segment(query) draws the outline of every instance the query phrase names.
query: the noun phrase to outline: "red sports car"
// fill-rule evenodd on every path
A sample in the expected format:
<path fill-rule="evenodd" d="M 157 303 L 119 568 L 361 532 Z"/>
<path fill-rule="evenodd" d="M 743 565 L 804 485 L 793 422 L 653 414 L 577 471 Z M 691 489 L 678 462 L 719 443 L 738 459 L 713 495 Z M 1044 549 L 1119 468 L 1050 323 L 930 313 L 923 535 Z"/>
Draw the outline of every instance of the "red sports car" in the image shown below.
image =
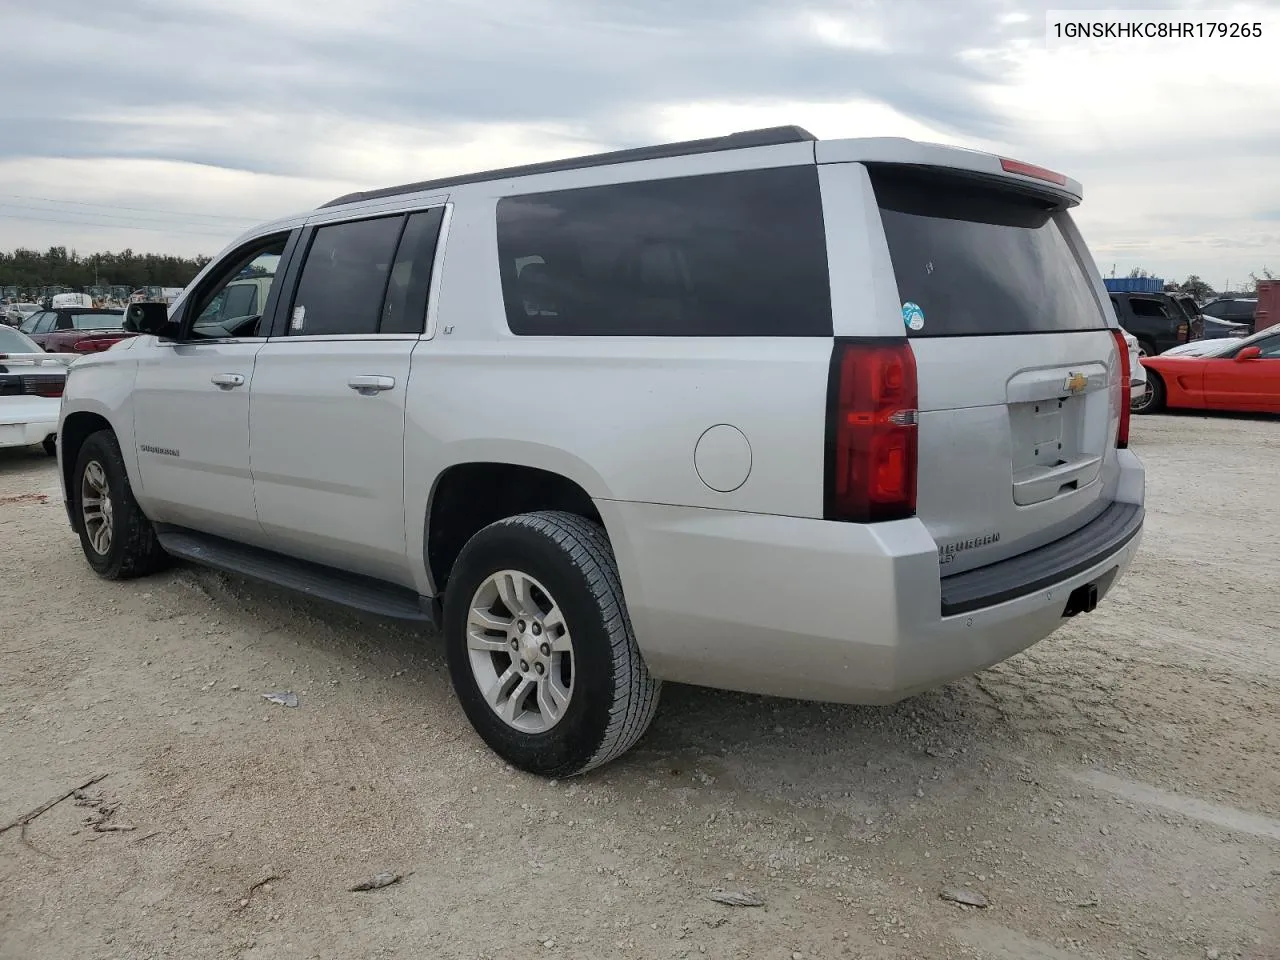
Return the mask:
<path fill-rule="evenodd" d="M 1196 342 L 1156 356 L 1145 357 L 1140 360 L 1148 373 L 1144 394 L 1133 399 L 1131 408 L 1134 413 L 1155 413 L 1165 408 L 1280 413 L 1280 325 L 1242 339 L 1227 338 Z"/>

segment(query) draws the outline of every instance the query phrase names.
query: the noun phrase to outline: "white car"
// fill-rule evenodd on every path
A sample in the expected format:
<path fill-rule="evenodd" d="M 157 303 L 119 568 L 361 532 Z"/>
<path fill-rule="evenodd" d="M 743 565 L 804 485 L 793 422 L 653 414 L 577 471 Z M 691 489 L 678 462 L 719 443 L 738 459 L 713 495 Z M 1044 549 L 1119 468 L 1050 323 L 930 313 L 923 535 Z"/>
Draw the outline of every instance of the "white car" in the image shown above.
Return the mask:
<path fill-rule="evenodd" d="M 61 399 L 64 389 L 67 367 L 77 356 L 45 353 L 34 341 L 16 329 L 0 326 L 0 448 L 42 445 L 50 455 L 54 454 Z"/>
<path fill-rule="evenodd" d="M 821 141 L 793 126 L 357 193 L 248 232 L 209 264 L 174 305 L 132 304 L 125 324 L 140 333 L 72 365 L 58 438 L 66 506 L 91 569 L 118 580 L 185 558 L 370 611 L 438 625 L 461 707 L 484 741 L 513 765 L 551 777 L 580 773 L 624 753 L 650 725 L 664 680 L 781 696 L 860 703 L 890 703 L 1010 657 L 1094 608 L 1132 562 L 1144 523 L 1145 469 L 1128 445 L 1130 346 L 1116 324 L 1102 280 L 1070 214 L 1082 188 L 1056 172 L 983 153 L 894 139 Z M 263 278 L 266 297 L 253 297 L 247 277 Z"/>
<path fill-rule="evenodd" d="M 1124 339 L 1128 347 L 1130 379 L 1130 394 L 1131 400 L 1137 400 L 1144 396 L 1146 388 L 1147 376 L 1146 369 L 1140 362 L 1140 346 L 1138 340 L 1130 333 L 1123 331 Z"/>

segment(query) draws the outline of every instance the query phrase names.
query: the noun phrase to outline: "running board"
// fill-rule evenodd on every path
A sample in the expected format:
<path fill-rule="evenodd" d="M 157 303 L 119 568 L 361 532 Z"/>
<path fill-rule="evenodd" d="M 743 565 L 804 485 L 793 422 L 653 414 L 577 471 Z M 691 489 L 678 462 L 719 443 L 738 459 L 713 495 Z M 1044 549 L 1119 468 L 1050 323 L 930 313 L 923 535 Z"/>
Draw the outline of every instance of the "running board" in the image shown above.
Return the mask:
<path fill-rule="evenodd" d="M 312 597 L 383 617 L 425 623 L 437 628 L 441 620 L 438 600 L 421 596 L 412 590 L 372 578 L 354 574 L 180 527 L 156 524 L 156 533 L 160 544 L 166 552 L 176 557 L 229 573 L 272 584 Z"/>

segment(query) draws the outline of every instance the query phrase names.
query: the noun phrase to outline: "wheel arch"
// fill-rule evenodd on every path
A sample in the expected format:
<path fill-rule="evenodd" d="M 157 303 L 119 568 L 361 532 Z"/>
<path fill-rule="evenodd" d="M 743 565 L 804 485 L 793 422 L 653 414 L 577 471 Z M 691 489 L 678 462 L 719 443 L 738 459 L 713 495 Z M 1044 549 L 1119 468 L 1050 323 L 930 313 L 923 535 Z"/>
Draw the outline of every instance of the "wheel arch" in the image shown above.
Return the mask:
<path fill-rule="evenodd" d="M 72 478 L 78 456 L 85 441 L 92 435 L 103 430 L 109 431 L 119 437 L 109 420 L 100 413 L 89 410 L 78 410 L 68 414 L 63 418 L 58 435 L 58 453 L 60 468 L 60 477 L 69 519 L 73 528 L 78 530 L 79 512 L 75 509 L 77 493 Z M 126 457 L 126 470 L 129 463 Z"/>
<path fill-rule="evenodd" d="M 508 460 L 483 459 L 455 462 L 437 476 L 429 493 L 423 527 L 423 560 L 435 595 L 443 595 L 452 567 L 466 542 L 485 526 L 511 516 L 538 511 L 557 510 L 580 516 L 604 527 L 605 522 L 586 486 L 579 479 L 559 471 Z"/>

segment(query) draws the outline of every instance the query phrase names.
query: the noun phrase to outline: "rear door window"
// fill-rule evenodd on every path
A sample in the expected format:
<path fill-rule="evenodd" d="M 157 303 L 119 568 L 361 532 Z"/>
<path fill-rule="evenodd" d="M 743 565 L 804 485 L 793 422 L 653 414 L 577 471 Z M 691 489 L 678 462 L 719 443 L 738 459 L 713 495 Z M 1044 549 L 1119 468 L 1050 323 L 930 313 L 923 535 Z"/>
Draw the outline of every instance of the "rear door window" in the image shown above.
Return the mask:
<path fill-rule="evenodd" d="M 377 335 L 384 296 L 405 217 L 399 216 L 339 223 L 317 228 L 305 261 L 288 321 L 287 334 L 295 336 L 340 335 Z"/>
<path fill-rule="evenodd" d="M 744 336 L 831 337 L 832 325 L 826 244 L 816 166 L 806 165 L 618 184 L 504 198 L 497 205 L 497 236 L 503 296 L 510 331 L 519 335 L 740 337 Z"/>
<path fill-rule="evenodd" d="M 1134 316 L 1170 319 L 1174 319 L 1171 309 L 1161 302 L 1156 300 L 1135 298 L 1131 298 L 1129 302 Z"/>
<path fill-rule="evenodd" d="M 908 336 L 929 337 L 1055 333 L 1106 328 L 1107 321 L 1082 263 L 1063 230 L 1067 215 L 1032 195 L 993 186 L 976 179 L 880 165 L 869 168 L 903 306 Z"/>

